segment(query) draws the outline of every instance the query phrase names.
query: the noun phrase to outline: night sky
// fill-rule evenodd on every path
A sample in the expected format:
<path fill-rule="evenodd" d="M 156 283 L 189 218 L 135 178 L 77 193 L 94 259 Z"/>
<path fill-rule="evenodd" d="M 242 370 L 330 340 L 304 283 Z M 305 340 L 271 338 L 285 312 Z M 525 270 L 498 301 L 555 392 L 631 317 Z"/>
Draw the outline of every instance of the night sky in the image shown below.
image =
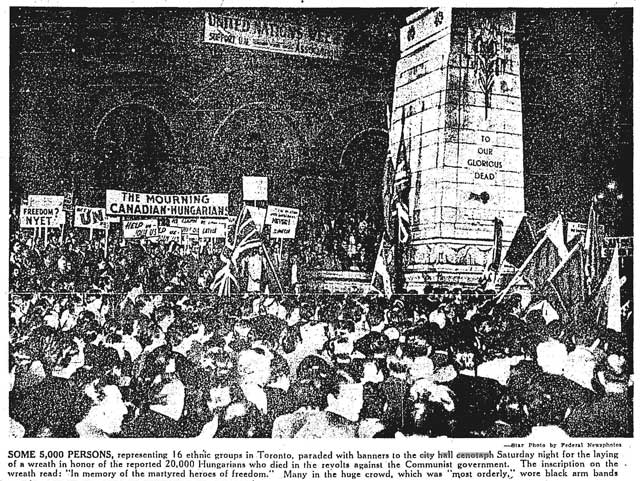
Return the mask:
<path fill-rule="evenodd" d="M 351 54 L 341 62 L 323 61 L 204 45 L 201 38 L 203 10 L 56 10 L 11 9 L 11 188 L 13 193 L 59 193 L 77 183 L 90 184 L 78 196 L 89 202 L 92 190 L 101 190 L 92 165 L 108 162 L 108 154 L 93 145 L 94 113 L 106 89 L 116 107 L 123 95 L 162 96 L 173 132 L 166 136 L 173 142 L 171 152 L 153 154 L 178 174 L 158 175 L 167 190 L 178 188 L 165 178 L 183 179 L 182 189 L 206 162 L 215 163 L 240 155 L 238 144 L 220 145 L 220 152 L 209 153 L 210 146 L 200 140 L 219 122 L 220 115 L 239 103 L 263 97 L 298 113 L 291 121 L 304 139 L 304 147 L 291 154 L 304 169 L 319 159 L 325 163 L 335 162 L 347 138 L 362 125 L 384 126 L 384 100 L 391 100 L 394 68 L 398 55 L 398 31 L 410 10 L 309 10 L 304 13 L 312 21 L 344 29 Z M 632 10 L 537 10 L 517 10 L 517 34 L 521 55 L 526 209 L 542 222 L 561 211 L 568 220 L 585 221 L 591 197 L 606 192 L 602 204 L 603 216 L 614 234 L 632 234 L 632 108 Z M 238 143 L 251 155 L 258 150 L 270 162 L 281 159 L 272 153 L 285 141 L 274 133 L 271 142 L 263 139 L 271 135 L 263 128 L 258 134 L 251 132 Z M 199 88 L 214 71 L 234 71 L 194 101 Z M 351 113 L 340 113 L 339 105 L 355 103 L 364 98 L 382 98 Z M 298 10 L 274 10 L 257 14 L 296 21 Z M 332 122 L 336 125 L 310 142 L 308 132 Z M 177 90 L 191 94 L 191 101 L 184 101 L 174 95 Z M 376 157 L 381 147 L 370 147 L 365 156 Z M 273 130 L 281 126 L 266 119 Z M 203 172 L 212 172 L 215 167 L 205 166 Z M 606 189 L 615 180 L 615 189 Z"/>

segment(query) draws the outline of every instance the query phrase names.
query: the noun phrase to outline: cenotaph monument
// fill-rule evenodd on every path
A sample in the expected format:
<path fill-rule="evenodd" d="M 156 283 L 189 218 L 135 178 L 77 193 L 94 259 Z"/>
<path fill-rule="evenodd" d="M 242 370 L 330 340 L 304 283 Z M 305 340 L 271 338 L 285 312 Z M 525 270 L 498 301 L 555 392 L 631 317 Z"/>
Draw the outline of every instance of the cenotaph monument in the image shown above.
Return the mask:
<path fill-rule="evenodd" d="M 400 59 L 397 63 L 390 134 L 391 155 L 397 155 L 402 129 L 411 177 L 409 207 L 411 235 L 405 254 L 405 279 L 407 288 L 421 291 L 426 284 L 445 286 L 461 285 L 470 287 L 478 284 L 492 250 L 495 217 L 503 221 L 503 257 L 524 212 L 523 151 L 519 48 L 515 38 L 515 11 L 502 9 L 478 10 L 439 8 L 422 10 L 409 17 L 400 34 Z"/>

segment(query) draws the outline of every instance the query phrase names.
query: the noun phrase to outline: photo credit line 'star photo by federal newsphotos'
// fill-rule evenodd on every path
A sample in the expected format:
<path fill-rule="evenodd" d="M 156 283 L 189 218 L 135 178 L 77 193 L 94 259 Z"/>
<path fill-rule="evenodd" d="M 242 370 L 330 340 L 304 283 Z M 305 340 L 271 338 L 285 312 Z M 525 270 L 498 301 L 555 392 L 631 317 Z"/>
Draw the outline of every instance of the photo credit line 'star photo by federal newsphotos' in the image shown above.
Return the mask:
<path fill-rule="evenodd" d="M 321 4 L 281 6 L 105 4 L 101 7 L 36 3 L 8 7 L 8 213 L 7 217 L 8 387 L 2 479 L 262 478 L 266 479 L 463 478 L 529 479 L 539 477 L 632 479 L 634 438 L 633 111 L 633 9 L 630 4 L 541 8 L 476 5 L 336 8 Z"/>

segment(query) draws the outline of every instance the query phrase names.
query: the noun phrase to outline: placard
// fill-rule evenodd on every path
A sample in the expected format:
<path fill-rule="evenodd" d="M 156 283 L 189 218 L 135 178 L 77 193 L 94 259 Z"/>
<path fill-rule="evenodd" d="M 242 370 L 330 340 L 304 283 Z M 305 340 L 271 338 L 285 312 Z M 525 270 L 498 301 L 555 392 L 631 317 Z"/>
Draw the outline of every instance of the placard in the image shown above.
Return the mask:
<path fill-rule="evenodd" d="M 226 238 L 227 226 L 228 221 L 226 217 L 222 217 L 215 219 L 181 218 L 176 218 L 170 219 L 170 225 L 172 226 L 181 228 L 189 234 L 205 238 Z"/>
<path fill-rule="evenodd" d="M 143 219 L 145 220 L 123 221 L 123 237 L 126 239 L 136 239 L 153 238 L 158 236 L 158 224 L 157 219 Z"/>
<path fill-rule="evenodd" d="M 158 226 L 158 242 L 168 243 L 172 242 L 181 243 L 182 230 L 180 227 Z"/>
<path fill-rule="evenodd" d="M 81 206 L 76 206 L 74 210 L 74 227 L 80 228 L 97 229 L 105 230 L 107 225 L 106 218 L 106 210 L 103 208 L 96 208 Z"/>
<path fill-rule="evenodd" d="M 268 201 L 268 181 L 267 177 L 263 177 L 243 176 L 243 199 L 251 201 Z"/>
<path fill-rule="evenodd" d="M 271 238 L 281 238 L 290 239 L 295 238 L 295 234 L 299 215 L 299 209 L 276 206 L 269 205 L 267 209 L 267 214 L 265 223 L 271 225 L 271 230 L 270 232 Z"/>
<path fill-rule="evenodd" d="M 20 228 L 27 228 L 52 227 L 58 227 L 66 222 L 65 221 L 64 212 L 61 207 L 35 207 L 22 205 L 20 208 Z"/>
<path fill-rule="evenodd" d="M 28 206 L 36 208 L 58 208 L 63 211 L 64 198 L 63 196 L 49 195 L 28 195 Z"/>
<path fill-rule="evenodd" d="M 200 226 L 199 230 L 199 234 L 200 238 L 208 239 L 215 238 L 226 238 L 227 232 L 227 219 L 206 219 Z"/>

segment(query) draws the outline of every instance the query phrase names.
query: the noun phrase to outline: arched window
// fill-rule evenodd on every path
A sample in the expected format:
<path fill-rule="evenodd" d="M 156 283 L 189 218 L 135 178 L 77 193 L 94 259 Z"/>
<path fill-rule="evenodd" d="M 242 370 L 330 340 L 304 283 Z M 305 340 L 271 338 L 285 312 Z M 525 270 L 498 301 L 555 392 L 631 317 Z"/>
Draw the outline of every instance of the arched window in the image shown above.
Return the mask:
<path fill-rule="evenodd" d="M 136 191 L 158 190 L 163 183 L 162 175 L 170 159 L 172 136 L 164 115 L 154 108 L 143 104 L 131 103 L 118 106 L 106 113 L 98 124 L 94 134 L 95 147 L 98 158 L 98 164 L 96 168 L 96 185 L 104 189 L 109 188 Z"/>

